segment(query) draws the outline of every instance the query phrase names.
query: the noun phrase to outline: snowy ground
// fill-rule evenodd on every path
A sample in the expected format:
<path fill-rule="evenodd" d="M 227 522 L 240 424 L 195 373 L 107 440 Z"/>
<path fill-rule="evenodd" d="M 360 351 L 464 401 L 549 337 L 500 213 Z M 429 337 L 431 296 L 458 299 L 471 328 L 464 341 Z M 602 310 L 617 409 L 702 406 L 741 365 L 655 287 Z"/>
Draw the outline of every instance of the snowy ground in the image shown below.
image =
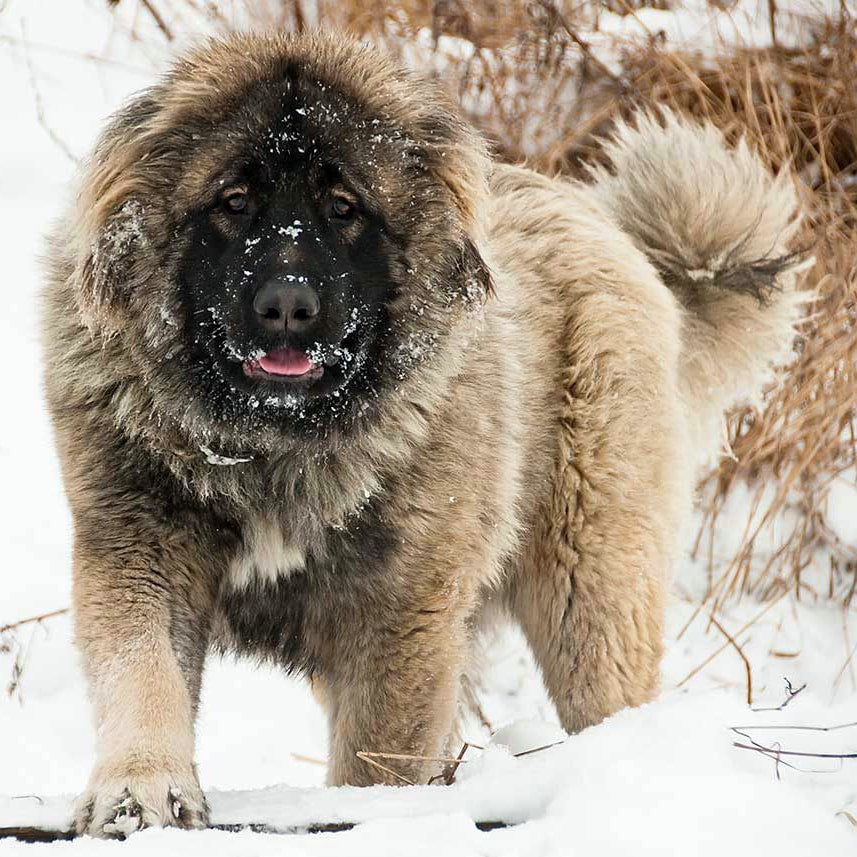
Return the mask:
<path fill-rule="evenodd" d="M 703 587 L 705 572 L 687 560 L 680 572 L 669 614 L 663 697 L 643 709 L 627 711 L 555 748 L 517 759 L 501 748 L 470 752 L 454 786 L 413 789 L 322 790 L 326 741 L 324 721 L 306 686 L 270 671 L 230 662 L 212 662 L 206 676 L 198 735 L 198 768 L 218 821 L 263 820 L 280 827 L 341 820 L 365 822 L 349 832 L 286 837 L 252 833 L 147 831 L 122 844 L 91 842 L 29 846 L 2 840 L 0 853 L 151 854 L 466 855 L 714 854 L 843 855 L 857 850 L 857 832 L 844 812 L 857 819 L 857 762 L 783 757 L 799 771 L 732 744 L 749 741 L 728 730 L 732 726 L 829 726 L 857 721 L 857 665 L 848 661 L 857 640 L 857 612 L 785 597 L 743 633 L 738 632 L 767 606 L 747 600 L 719 615 L 725 630 L 736 636 L 751 664 L 754 706 L 776 706 L 784 700 L 784 677 L 807 688 L 782 712 L 753 712 L 746 704 L 746 667 L 731 646 L 684 682 L 726 639 L 702 612 L 679 637 Z M 59 207 L 77 156 L 85 152 L 106 113 L 128 92 L 147 84 L 163 57 L 141 46 L 128 50 L 126 35 L 112 25 L 104 2 L 67 0 L 33 3 L 0 2 L 0 105 L 4 119 L 0 143 L 0 230 L 5 268 L 0 340 L 7 408 L 0 424 L 0 625 L 67 606 L 70 586 L 70 526 L 43 404 L 35 319 L 40 237 Z M 66 615 L 3 636 L 9 651 L 0 650 L 0 702 L 0 796 L 0 826 L 48 818 L 63 822 L 65 802 L 40 804 L 32 795 L 69 795 L 81 789 L 93 758 L 94 736 Z M 556 720 L 520 636 L 508 631 L 493 642 L 483 698 L 485 714 L 495 728 L 520 718 Z M 857 752 L 857 726 L 829 732 L 776 729 L 749 732 L 759 742 L 791 751 Z M 846 487 L 836 494 L 842 536 L 857 543 L 857 516 Z M 737 497 L 717 552 L 723 557 L 743 529 L 745 504 Z M 480 833 L 472 821 L 522 822 L 509 829 Z M 251 797 L 228 792 L 288 784 Z M 475 723 L 468 737 L 481 745 L 489 735 Z M 93 61 L 88 52 L 113 62 Z"/>

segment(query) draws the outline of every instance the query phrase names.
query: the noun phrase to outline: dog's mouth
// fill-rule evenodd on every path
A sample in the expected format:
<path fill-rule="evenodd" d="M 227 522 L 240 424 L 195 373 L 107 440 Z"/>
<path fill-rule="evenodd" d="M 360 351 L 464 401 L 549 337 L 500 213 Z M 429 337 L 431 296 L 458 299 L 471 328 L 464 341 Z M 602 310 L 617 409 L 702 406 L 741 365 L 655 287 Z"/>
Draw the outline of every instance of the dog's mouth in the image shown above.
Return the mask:
<path fill-rule="evenodd" d="M 362 363 L 366 355 L 357 331 L 353 330 L 337 345 L 316 343 L 308 348 L 299 348 L 292 345 L 282 345 L 267 351 L 256 350 L 241 360 L 241 375 L 252 391 L 256 387 L 290 387 L 295 394 L 302 394 L 313 397 L 335 394 L 352 376 Z"/>
<path fill-rule="evenodd" d="M 243 371 L 248 378 L 286 383 L 293 383 L 319 380 L 324 373 L 324 365 L 313 361 L 305 351 L 292 347 L 277 348 L 257 357 L 248 358 L 243 361 Z"/>

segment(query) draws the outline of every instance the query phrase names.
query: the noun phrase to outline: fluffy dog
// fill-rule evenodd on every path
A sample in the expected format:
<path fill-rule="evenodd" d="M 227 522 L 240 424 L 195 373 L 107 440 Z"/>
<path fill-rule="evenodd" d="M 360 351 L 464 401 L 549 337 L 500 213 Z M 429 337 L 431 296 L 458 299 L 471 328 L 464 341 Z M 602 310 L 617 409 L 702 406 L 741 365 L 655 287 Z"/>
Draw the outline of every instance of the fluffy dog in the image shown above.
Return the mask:
<path fill-rule="evenodd" d="M 194 767 L 194 720 L 206 652 L 213 648 L 261 656 L 313 678 L 330 721 L 329 783 L 367 784 L 389 780 L 355 756 L 360 749 L 436 755 L 450 738 L 474 639 L 491 617 L 506 611 L 523 626 L 565 729 L 575 731 L 652 697 L 658 686 L 664 592 L 679 548 L 697 461 L 715 449 L 725 407 L 756 392 L 771 362 L 786 357 L 799 304 L 789 243 L 797 219 L 791 180 L 770 175 L 745 144 L 729 149 L 716 131 L 665 114 L 620 125 L 605 149 L 611 163 L 582 185 L 492 163 L 483 142 L 431 85 L 364 44 L 319 34 L 299 37 L 243 36 L 212 42 L 182 59 L 162 81 L 133 100 L 107 126 L 82 176 L 77 198 L 52 234 L 44 320 L 47 393 L 74 521 L 74 615 L 99 729 L 98 760 L 76 816 L 77 830 L 100 836 L 124 834 L 142 825 L 202 826 L 207 812 Z M 416 782 L 433 771 L 414 760 L 404 772 Z"/>

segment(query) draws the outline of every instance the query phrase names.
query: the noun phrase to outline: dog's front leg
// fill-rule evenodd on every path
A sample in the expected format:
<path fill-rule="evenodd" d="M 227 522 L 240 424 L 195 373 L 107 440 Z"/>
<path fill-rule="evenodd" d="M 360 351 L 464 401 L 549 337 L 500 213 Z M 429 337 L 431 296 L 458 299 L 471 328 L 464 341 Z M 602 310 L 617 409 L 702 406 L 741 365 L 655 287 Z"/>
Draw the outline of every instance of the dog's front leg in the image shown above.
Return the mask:
<path fill-rule="evenodd" d="M 206 821 L 206 806 L 194 767 L 194 721 L 213 598 L 212 570 L 203 566 L 203 556 L 212 563 L 213 551 L 204 552 L 200 530 L 179 528 L 136 507 L 128 516 L 109 515 L 109 520 L 83 513 L 76 514 L 74 598 L 76 641 L 81 652 L 95 710 L 98 732 L 97 761 L 85 792 L 78 801 L 75 817 L 76 831 L 102 837 L 122 837 L 144 826 L 202 827 Z"/>
<path fill-rule="evenodd" d="M 424 783 L 443 766 L 417 758 L 393 759 L 379 757 L 376 761 L 398 773 L 399 777 L 359 758 L 358 751 L 399 754 L 415 757 L 440 756 L 452 729 L 467 637 L 464 612 L 459 605 L 448 603 L 417 606 L 391 606 L 371 616 L 352 617 L 358 624 L 343 625 L 334 663 L 325 676 L 326 707 L 330 718 L 330 757 L 327 782 L 332 785 L 355 785 Z"/>

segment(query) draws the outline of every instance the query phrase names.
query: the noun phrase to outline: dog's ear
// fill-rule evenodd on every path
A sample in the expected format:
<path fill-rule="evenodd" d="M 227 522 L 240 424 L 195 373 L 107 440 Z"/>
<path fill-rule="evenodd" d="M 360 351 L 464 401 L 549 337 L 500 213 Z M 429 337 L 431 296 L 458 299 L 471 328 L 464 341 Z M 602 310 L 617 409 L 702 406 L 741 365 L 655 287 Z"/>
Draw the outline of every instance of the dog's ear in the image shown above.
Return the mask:
<path fill-rule="evenodd" d="M 494 294 L 494 282 L 491 270 L 479 249 L 475 240 L 469 235 L 464 237 L 461 249 L 461 257 L 462 285 L 466 299 L 470 302 L 483 303 Z"/>
<path fill-rule="evenodd" d="M 75 283 L 79 306 L 87 324 L 106 324 L 112 320 L 114 328 L 122 312 L 122 302 L 148 276 L 147 263 L 155 255 L 146 252 L 150 239 L 151 216 L 140 200 L 164 198 L 164 188 L 150 186 L 158 178 L 157 159 L 161 145 L 156 122 L 161 108 L 154 93 L 143 93 L 125 106 L 103 131 L 91 160 L 87 165 L 74 213 L 75 221 L 72 227 L 76 236 Z"/>
<path fill-rule="evenodd" d="M 82 315 L 89 325 L 93 324 L 110 329 L 115 327 L 127 304 L 127 298 L 149 275 L 144 261 L 148 242 L 145 224 L 144 208 L 137 200 L 129 199 L 108 215 L 102 226 L 86 242 L 79 256 L 75 272 L 78 300 Z"/>

